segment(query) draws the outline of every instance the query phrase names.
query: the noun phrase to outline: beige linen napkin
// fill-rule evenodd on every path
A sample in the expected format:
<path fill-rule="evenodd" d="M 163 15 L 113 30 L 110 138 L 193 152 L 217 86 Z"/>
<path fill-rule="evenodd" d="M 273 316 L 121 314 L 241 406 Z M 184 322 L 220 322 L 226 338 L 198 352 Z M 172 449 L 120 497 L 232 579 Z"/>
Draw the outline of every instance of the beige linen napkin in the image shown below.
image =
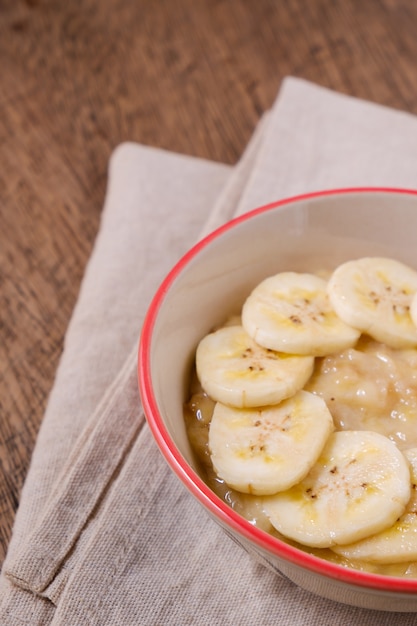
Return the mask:
<path fill-rule="evenodd" d="M 151 296 L 162 276 L 177 258 L 196 239 L 206 217 L 206 231 L 235 214 L 291 194 L 331 187 L 371 185 L 417 187 L 417 121 L 414 117 L 339 95 L 299 80 L 287 79 L 268 118 L 261 124 L 240 163 L 234 168 L 129 144 L 121 146 L 111 159 L 107 197 L 100 231 L 68 332 L 65 349 L 32 461 L 2 578 L 1 624 L 239 624 L 335 624 L 351 624 L 354 619 L 365 625 L 412 624 L 415 617 L 360 610 L 316 598 L 262 567 L 228 539 L 171 474 L 157 450 L 141 413 L 136 384 L 135 359 L 139 328 Z"/>

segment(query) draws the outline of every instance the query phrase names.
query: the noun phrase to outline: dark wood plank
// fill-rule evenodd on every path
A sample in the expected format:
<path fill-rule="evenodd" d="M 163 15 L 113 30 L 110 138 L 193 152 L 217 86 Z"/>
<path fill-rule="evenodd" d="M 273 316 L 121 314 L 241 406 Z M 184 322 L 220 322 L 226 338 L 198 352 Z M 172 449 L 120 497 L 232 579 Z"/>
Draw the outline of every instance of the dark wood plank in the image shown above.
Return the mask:
<path fill-rule="evenodd" d="M 108 158 L 116 144 L 129 140 L 225 162 L 236 162 L 262 113 L 272 104 L 284 76 L 291 74 L 346 93 L 417 114 L 417 39 L 415 35 L 417 4 L 409 0 L 315 0 L 256 0 L 75 0 L 65 3 L 54 0 L 0 0 L 0 330 L 0 560 L 4 558 L 20 493 L 63 344 L 63 339 L 97 230 L 105 191 Z"/>

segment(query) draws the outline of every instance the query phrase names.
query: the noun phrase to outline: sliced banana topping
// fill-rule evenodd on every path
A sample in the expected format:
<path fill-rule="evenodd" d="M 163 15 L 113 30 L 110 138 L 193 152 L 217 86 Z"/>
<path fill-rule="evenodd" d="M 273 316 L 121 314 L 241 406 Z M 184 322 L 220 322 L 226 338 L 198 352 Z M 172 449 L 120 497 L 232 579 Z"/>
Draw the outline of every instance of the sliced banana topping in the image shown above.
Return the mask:
<path fill-rule="evenodd" d="M 417 327 L 417 292 L 413 297 L 411 302 L 410 311 L 411 318 L 415 326 Z"/>
<path fill-rule="evenodd" d="M 214 469 L 219 477 L 223 479 L 229 486 L 241 492 L 257 495 L 273 494 L 286 489 L 298 482 L 305 476 L 316 461 L 334 427 L 331 415 L 324 401 L 319 397 L 304 391 L 300 391 L 291 398 L 275 406 L 249 409 L 238 409 L 217 403 L 214 409 L 209 431 L 209 448 Z"/>
<path fill-rule="evenodd" d="M 332 308 L 326 290 L 327 282 L 320 277 L 306 273 L 284 272 L 263 280 L 251 293 L 244 304 L 242 312 L 242 325 L 255 342 L 267 348 L 287 353 L 319 356 L 323 356 L 353 346 L 361 334 L 338 317 Z"/>
<path fill-rule="evenodd" d="M 400 262 L 392 259 L 376 257 L 366 257 L 342 264 L 334 272 L 328 281 L 328 295 L 333 308 L 342 320 L 353 327 L 394 348 L 405 348 L 417 345 L 417 326 L 413 321 L 411 314 L 412 301 L 417 291 L 417 272 Z M 415 309 L 417 313 L 417 303 Z"/>
<path fill-rule="evenodd" d="M 402 516 L 388 529 L 355 543 L 344 546 L 336 546 L 332 549 L 338 554 L 350 559 L 357 559 L 373 563 L 392 564 L 417 560 L 417 447 L 403 452 L 410 464 L 412 489 L 411 497 Z"/>
<path fill-rule="evenodd" d="M 245 510 L 251 507 L 267 529 L 272 527 L 283 537 L 323 553 L 324 558 L 338 559 L 352 566 L 378 569 L 402 567 L 411 562 L 417 563 L 417 447 L 403 451 L 408 445 L 415 446 L 415 353 L 417 349 L 417 272 L 397 261 L 385 258 L 367 257 L 343 263 L 326 280 L 310 273 L 283 272 L 262 281 L 246 299 L 241 314 L 202 339 L 196 351 L 196 372 L 202 387 L 214 405 L 205 433 L 204 453 L 211 461 L 210 471 L 214 472 L 234 503 L 239 501 Z M 410 365 L 408 370 L 396 375 L 399 359 Z M 347 409 L 339 415 L 341 390 Z M 372 362 L 365 346 L 376 346 Z M 325 393 L 313 384 L 319 375 Z"/>
<path fill-rule="evenodd" d="M 291 396 L 304 386 L 312 373 L 315 359 L 311 356 L 297 356 L 278 353 L 264 348 L 255 343 L 247 334 L 242 326 L 227 326 L 205 336 L 197 347 L 196 362 L 197 375 L 204 390 L 215 400 L 238 408 L 261 406 L 276 404 L 282 400 Z"/>
<path fill-rule="evenodd" d="M 318 461 L 303 480 L 287 491 L 265 498 L 264 503 L 265 512 L 274 527 L 285 536 L 307 546 L 322 548 L 352 543 L 388 528 L 402 515 L 410 498 L 411 488 L 409 465 L 405 457 L 391 440 L 381 434 L 369 431 L 341 431 L 331 434 Z"/>

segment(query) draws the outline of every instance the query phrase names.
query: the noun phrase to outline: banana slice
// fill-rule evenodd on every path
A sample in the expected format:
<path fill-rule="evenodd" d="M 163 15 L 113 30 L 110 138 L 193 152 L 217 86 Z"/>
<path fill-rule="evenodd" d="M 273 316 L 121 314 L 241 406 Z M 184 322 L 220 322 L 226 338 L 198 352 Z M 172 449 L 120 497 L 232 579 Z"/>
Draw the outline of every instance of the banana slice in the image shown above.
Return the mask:
<path fill-rule="evenodd" d="M 413 296 L 411 304 L 410 311 L 411 318 L 415 326 L 417 327 L 417 293 Z"/>
<path fill-rule="evenodd" d="M 229 486 L 241 492 L 257 495 L 269 495 L 288 488 L 299 481 L 305 476 L 316 461 L 334 427 L 331 415 L 324 401 L 319 397 L 304 391 L 300 391 L 291 398 L 276 406 L 250 409 L 235 409 L 217 402 L 214 410 L 209 431 L 209 446 L 213 466 L 218 476 L 224 480 Z"/>
<path fill-rule="evenodd" d="M 198 377 L 203 388 L 210 397 L 219 402 L 240 408 L 247 407 L 264 406 L 278 403 L 301 389 L 310 377 L 314 366 L 314 358 L 310 356 L 290 356 L 265 349 L 255 343 L 247 334 L 242 326 L 227 326 L 205 336 L 199 344 L 196 353 L 196 368 Z"/>
<path fill-rule="evenodd" d="M 265 512 L 274 527 L 285 536 L 307 546 L 321 548 L 351 543 L 390 527 L 403 513 L 410 498 L 410 474 L 408 462 L 392 441 L 383 435 L 369 431 L 338 431 L 330 436 L 318 461 L 303 480 L 287 491 L 264 499 Z"/>
<path fill-rule="evenodd" d="M 316 275 L 291 272 L 283 272 L 264 280 L 254 289 L 245 302 L 242 311 L 242 324 L 254 341 L 267 348 L 287 353 L 322 356 L 354 346 L 361 333 L 343 322 L 332 309 L 326 291 L 326 281 Z"/>
<path fill-rule="evenodd" d="M 394 348 L 404 348 L 417 346 L 417 326 L 413 323 L 410 311 L 413 298 L 417 291 L 417 272 L 397 260 L 377 257 L 367 257 L 343 263 L 334 272 L 328 281 L 328 293 L 332 306 L 342 320 L 377 340 Z"/>
<path fill-rule="evenodd" d="M 388 529 L 361 541 L 345 546 L 338 546 L 333 548 L 334 552 L 347 558 L 375 563 L 387 564 L 402 563 L 417 560 L 417 447 L 403 452 L 410 464 L 412 490 L 410 499 L 402 516 Z"/>

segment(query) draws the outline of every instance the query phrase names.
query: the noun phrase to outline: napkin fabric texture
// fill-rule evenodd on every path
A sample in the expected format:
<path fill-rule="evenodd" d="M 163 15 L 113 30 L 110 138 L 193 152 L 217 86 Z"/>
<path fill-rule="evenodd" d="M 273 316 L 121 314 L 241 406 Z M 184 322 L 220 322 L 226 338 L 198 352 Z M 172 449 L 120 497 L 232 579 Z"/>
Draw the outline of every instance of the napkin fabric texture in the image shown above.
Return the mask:
<path fill-rule="evenodd" d="M 158 451 L 143 416 L 137 387 L 136 360 L 139 331 L 152 295 L 169 268 L 196 240 L 233 216 L 287 196 L 336 187 L 381 186 L 417 188 L 417 119 L 410 115 L 341 95 L 298 79 L 287 78 L 270 112 L 263 117 L 239 163 L 233 167 L 133 144 L 120 145 L 111 157 L 107 194 L 100 229 L 65 340 L 65 346 L 24 487 L 7 558 L 0 577 L 0 623 L 4 625 L 72 625 L 269 624 L 352 624 L 355 620 L 366 626 L 415 624 L 414 615 L 363 610 L 325 600 L 305 592 L 252 559 L 223 532 L 176 479 Z"/>

